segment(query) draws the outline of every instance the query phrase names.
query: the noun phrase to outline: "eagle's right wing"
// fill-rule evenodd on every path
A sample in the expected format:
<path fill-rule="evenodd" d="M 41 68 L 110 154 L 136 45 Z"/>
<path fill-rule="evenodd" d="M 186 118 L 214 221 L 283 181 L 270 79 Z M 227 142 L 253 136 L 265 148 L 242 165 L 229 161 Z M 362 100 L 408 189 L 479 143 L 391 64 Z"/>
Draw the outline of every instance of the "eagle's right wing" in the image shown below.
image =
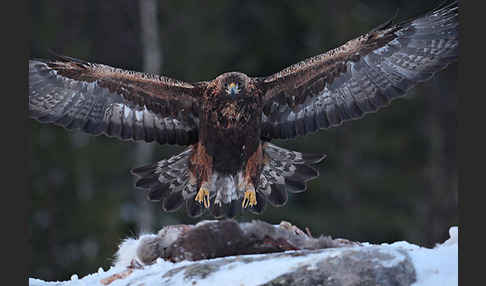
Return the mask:
<path fill-rule="evenodd" d="M 406 95 L 409 89 L 427 80 L 453 62 L 457 60 L 459 52 L 459 5 L 457 1 L 449 1 L 442 7 L 424 15 L 395 25 L 388 23 L 337 48 L 295 64 L 275 74 L 260 80 L 262 88 L 265 92 L 264 100 L 262 137 L 268 139 L 291 138 L 320 130 L 337 126 L 348 120 L 358 119 L 369 113 L 375 112 L 386 106 L 394 99 Z"/>
<path fill-rule="evenodd" d="M 147 142 L 156 141 L 161 144 L 173 144 L 186 145 L 196 143 L 198 136 L 198 98 L 205 87 L 205 83 L 191 84 L 164 77 L 114 68 L 106 65 L 91 63 L 67 57 L 59 57 L 58 60 L 49 61 L 45 60 L 29 60 L 29 116 L 43 123 L 50 123 L 96 135 L 103 134 L 121 139 L 143 140 Z"/>

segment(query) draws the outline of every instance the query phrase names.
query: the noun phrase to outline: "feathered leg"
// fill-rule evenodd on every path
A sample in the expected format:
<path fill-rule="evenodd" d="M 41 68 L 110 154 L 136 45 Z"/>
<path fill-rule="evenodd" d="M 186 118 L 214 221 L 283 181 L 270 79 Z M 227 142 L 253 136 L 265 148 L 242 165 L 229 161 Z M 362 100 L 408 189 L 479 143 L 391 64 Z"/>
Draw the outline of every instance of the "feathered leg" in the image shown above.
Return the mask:
<path fill-rule="evenodd" d="M 212 158 L 208 155 L 204 146 L 200 142 L 196 148 L 196 152 L 194 152 L 191 158 L 190 170 L 192 174 L 197 180 L 199 183 L 199 189 L 194 199 L 196 201 L 201 204 L 203 204 L 205 208 L 210 208 L 210 190 L 211 192 L 210 184 L 210 180 L 212 176 Z"/>

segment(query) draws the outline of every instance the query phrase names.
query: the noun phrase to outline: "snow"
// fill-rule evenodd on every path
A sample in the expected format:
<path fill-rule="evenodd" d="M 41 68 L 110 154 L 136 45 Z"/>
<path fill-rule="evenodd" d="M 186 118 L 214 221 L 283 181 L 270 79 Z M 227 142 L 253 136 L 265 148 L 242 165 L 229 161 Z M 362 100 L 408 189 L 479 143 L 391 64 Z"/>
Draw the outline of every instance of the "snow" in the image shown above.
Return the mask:
<path fill-rule="evenodd" d="M 241 285 L 243 280 L 245 285 L 260 285 L 271 280 L 296 268 L 301 265 L 310 263 L 319 258 L 323 257 L 322 253 L 318 253 L 301 257 L 294 257 L 276 258 L 248 263 L 237 261 L 238 262 L 229 263 L 222 267 L 220 269 L 217 273 L 211 274 L 203 280 L 198 280 L 196 285 L 204 286 L 221 285 L 222 281 L 224 285 Z M 184 280 L 183 274 L 181 271 L 176 278 L 179 283 L 174 285 L 182 285 L 185 283 L 191 283 L 193 282 Z M 334 249 L 333 249 L 324 255 L 327 256 L 334 256 L 340 253 Z M 262 256 L 264 255 L 247 255 L 244 257 L 255 257 Z"/>
<path fill-rule="evenodd" d="M 458 285 L 458 227 L 451 227 L 449 231 L 450 239 L 449 239 L 441 245 L 439 245 L 432 249 L 421 248 L 410 251 L 409 254 L 416 269 L 417 275 L 417 281 L 413 286 L 426 286 L 439 285 L 443 286 Z"/>
<path fill-rule="evenodd" d="M 323 251 L 311 251 L 308 255 L 294 256 L 273 254 L 247 255 L 221 258 L 191 262 L 187 261 L 178 263 L 173 263 L 158 259 L 153 265 L 145 266 L 141 269 L 132 269 L 125 267 L 129 264 L 130 258 L 134 258 L 137 239 L 126 239 L 119 248 L 126 247 L 130 249 L 123 259 L 123 263 L 119 263 L 107 270 L 101 268 L 95 273 L 83 277 L 73 274 L 70 280 L 59 282 L 48 282 L 33 278 L 29 278 L 29 286 L 77 286 L 108 285 L 112 286 L 131 285 L 192 285 L 196 281 L 199 286 L 210 285 L 260 285 L 303 265 L 314 265 L 313 262 L 326 257 L 338 256 L 344 251 L 354 248 L 358 248 L 363 251 L 379 248 L 380 252 L 390 255 L 394 258 L 381 263 L 386 267 L 391 267 L 407 258 L 403 251 L 408 254 L 415 268 L 417 281 L 412 285 L 419 286 L 441 285 L 440 286 L 458 285 L 458 227 L 451 227 L 449 231 L 450 237 L 447 241 L 432 248 L 425 248 L 403 241 L 387 244 L 373 245 L 369 243 L 362 243 L 361 246 L 327 249 Z M 177 271 L 184 266 L 204 267 L 208 261 L 215 262 L 221 261 L 221 265 L 217 271 L 209 271 L 206 276 L 201 278 L 199 273 L 193 277 L 187 277 L 187 271 Z M 258 258 L 248 263 L 247 258 Z M 106 280 L 113 277 L 123 277 L 118 279 Z M 289 251 L 285 253 L 291 253 L 296 251 Z M 132 252 L 132 256 L 127 254 Z"/>

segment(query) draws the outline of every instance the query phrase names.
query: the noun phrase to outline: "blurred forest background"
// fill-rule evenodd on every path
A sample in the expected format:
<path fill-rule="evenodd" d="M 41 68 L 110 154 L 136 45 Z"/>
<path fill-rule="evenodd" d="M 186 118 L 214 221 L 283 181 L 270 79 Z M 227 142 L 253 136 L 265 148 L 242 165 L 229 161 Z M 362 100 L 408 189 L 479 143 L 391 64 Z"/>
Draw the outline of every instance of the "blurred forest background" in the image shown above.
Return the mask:
<path fill-rule="evenodd" d="M 296 62 L 334 48 L 392 18 L 398 10 L 398 21 L 421 14 L 439 5 L 441 0 L 316 1 L 231 1 L 227 0 L 197 1 L 110 0 L 96 1 L 31 0 L 29 10 L 32 19 L 30 51 L 30 58 L 46 58 L 50 49 L 57 53 L 131 70 L 148 71 L 191 82 L 209 80 L 224 72 L 240 71 L 252 76 L 270 75 Z M 274 142 L 292 150 L 329 154 L 319 166 L 321 177 L 310 182 L 307 192 L 292 196 L 284 208 L 269 208 L 259 217 L 246 213 L 236 218 L 241 221 L 260 219 L 276 224 L 285 219 L 302 228 L 308 226 L 314 235 L 322 234 L 374 243 L 402 240 L 429 247 L 446 239 L 449 226 L 458 224 L 458 175 L 456 165 L 456 111 L 458 67 L 454 64 L 430 81 L 412 90 L 409 97 L 395 101 L 388 108 L 357 121 L 294 140 Z M 30 240 L 32 248 L 32 261 L 28 276 L 48 280 L 67 280 L 74 272 L 82 276 L 110 266 L 121 239 L 144 232 L 156 232 L 165 225 L 198 222 L 186 217 L 184 210 L 169 214 L 161 212 L 158 204 L 145 201 L 145 193 L 134 188 L 134 179 L 128 171 L 133 167 L 151 163 L 178 153 L 184 147 L 119 141 L 111 138 L 90 136 L 30 120 L 31 135 L 30 190 L 33 202 L 30 217 Z"/>

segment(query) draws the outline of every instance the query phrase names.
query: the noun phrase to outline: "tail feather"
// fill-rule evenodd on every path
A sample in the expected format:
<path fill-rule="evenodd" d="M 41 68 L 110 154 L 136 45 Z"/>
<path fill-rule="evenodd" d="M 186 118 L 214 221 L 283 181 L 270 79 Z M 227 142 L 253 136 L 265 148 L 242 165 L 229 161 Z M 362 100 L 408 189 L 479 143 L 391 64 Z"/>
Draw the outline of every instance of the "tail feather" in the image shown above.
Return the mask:
<path fill-rule="evenodd" d="M 182 206 L 184 202 L 184 198 L 181 192 L 171 192 L 167 198 L 163 200 L 162 205 L 162 209 L 167 212 L 172 212 L 176 211 Z"/>
<path fill-rule="evenodd" d="M 307 187 L 306 183 L 302 181 L 290 179 L 291 178 L 286 178 L 285 181 L 285 189 L 290 193 L 300 193 L 306 191 Z"/>
<path fill-rule="evenodd" d="M 239 214 L 242 208 L 242 195 L 245 188 L 240 186 L 245 175 L 241 172 L 235 175 L 227 174 L 213 173 L 209 185 L 211 207 L 207 209 L 200 202 L 195 200 L 195 196 L 198 190 L 197 180 L 193 178 L 189 170 L 189 161 L 194 147 L 188 147 L 185 151 L 168 159 L 150 165 L 134 168 L 131 172 L 138 178 L 135 184 L 136 187 L 147 191 L 147 198 L 151 201 L 156 201 L 160 202 L 162 210 L 169 212 L 178 211 L 184 204 L 188 217 L 201 217 L 208 209 L 215 218 L 232 218 Z M 322 161 L 327 156 L 320 154 L 305 154 L 285 149 L 266 142 L 263 146 L 264 159 L 259 181 L 256 187 L 256 204 L 244 209 L 254 214 L 260 214 L 265 210 L 267 203 L 275 207 L 284 206 L 288 200 L 288 193 L 297 193 L 305 191 L 307 182 L 319 176 L 319 172 L 313 165 Z"/>
<path fill-rule="evenodd" d="M 264 145 L 264 153 L 266 156 L 266 162 L 263 168 L 260 180 L 260 185 L 258 191 L 264 194 L 269 202 L 274 206 L 281 206 L 285 205 L 288 199 L 288 193 L 297 193 L 305 191 L 307 187 L 305 183 L 319 176 L 319 171 L 310 165 L 318 164 L 327 157 L 323 154 L 305 154 L 298 152 L 289 150 L 279 147 L 267 142 Z"/>
<path fill-rule="evenodd" d="M 138 177 L 144 177 L 153 174 L 155 174 L 155 169 L 157 168 L 157 164 L 159 163 L 155 163 L 153 164 L 152 164 L 140 167 L 134 168 L 131 171 L 132 174 L 137 176 Z"/>
<path fill-rule="evenodd" d="M 194 195 L 195 186 L 189 182 L 188 162 L 192 151 L 192 147 L 188 147 L 185 151 L 166 160 L 163 160 L 156 163 L 132 169 L 130 172 L 138 178 L 135 184 L 136 187 L 147 191 L 147 198 L 151 201 L 160 201 L 162 209 L 169 212 L 175 211 L 179 209 L 187 198 Z M 199 212 L 195 206 L 186 206 L 189 216 L 198 216 Z"/>
<path fill-rule="evenodd" d="M 326 158 L 326 154 L 299 153 L 301 152 L 288 150 L 284 148 L 275 145 L 267 142 L 268 143 L 264 143 L 264 151 L 270 158 L 278 160 L 284 162 L 290 162 L 296 164 L 315 164 L 319 163 Z"/>
<path fill-rule="evenodd" d="M 150 175 L 142 178 L 136 181 L 136 182 L 135 186 L 139 188 L 150 189 L 154 188 L 162 184 L 160 182 L 157 174 L 152 174 Z"/>
<path fill-rule="evenodd" d="M 282 184 L 275 184 L 271 185 L 271 191 L 270 193 L 267 197 L 268 200 L 273 206 L 278 207 L 284 206 L 288 200 L 288 193 L 286 187 L 286 185 Z"/>
<path fill-rule="evenodd" d="M 306 182 L 315 178 L 319 176 L 319 172 L 316 169 L 309 165 L 303 164 L 297 165 L 296 163 L 295 167 L 294 174 L 288 177 L 286 177 L 286 181 L 288 179 L 294 181 L 299 181 Z"/>
<path fill-rule="evenodd" d="M 147 199 L 150 201 L 156 201 L 154 202 L 160 201 L 167 197 L 169 194 L 169 185 L 165 184 L 161 184 L 151 189 L 147 192 Z"/>
<path fill-rule="evenodd" d="M 327 156 L 326 154 L 322 154 L 304 153 L 300 153 L 302 157 L 302 160 L 307 164 L 317 164 L 323 161 Z"/>

